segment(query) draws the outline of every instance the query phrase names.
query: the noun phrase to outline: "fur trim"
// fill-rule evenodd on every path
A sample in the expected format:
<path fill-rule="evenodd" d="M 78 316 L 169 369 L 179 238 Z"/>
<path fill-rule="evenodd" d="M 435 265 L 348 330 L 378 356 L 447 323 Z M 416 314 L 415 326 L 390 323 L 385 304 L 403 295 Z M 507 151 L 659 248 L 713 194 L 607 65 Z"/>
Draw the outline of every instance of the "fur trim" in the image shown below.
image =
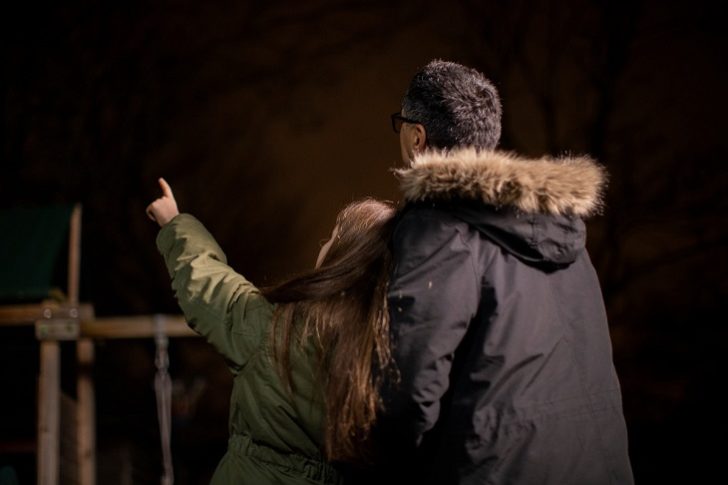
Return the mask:
<path fill-rule="evenodd" d="M 409 168 L 395 170 L 406 201 L 445 200 L 456 198 L 479 200 L 494 206 L 513 206 L 525 213 L 542 213 L 558 215 L 573 215 L 584 217 L 599 212 L 602 204 L 602 196 L 607 177 L 606 170 L 588 157 L 527 159 L 510 153 L 495 151 L 477 151 L 473 149 L 464 149 L 451 152 L 426 152 L 418 156 Z"/>

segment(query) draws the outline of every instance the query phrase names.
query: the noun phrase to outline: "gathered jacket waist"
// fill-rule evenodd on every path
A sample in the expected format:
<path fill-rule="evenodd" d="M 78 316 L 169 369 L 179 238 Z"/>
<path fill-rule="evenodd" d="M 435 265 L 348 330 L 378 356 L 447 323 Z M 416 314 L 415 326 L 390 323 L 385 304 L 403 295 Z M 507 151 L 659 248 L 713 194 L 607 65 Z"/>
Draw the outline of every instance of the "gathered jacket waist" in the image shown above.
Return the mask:
<path fill-rule="evenodd" d="M 286 453 L 264 444 L 253 440 L 250 436 L 238 434 L 230 436 L 228 444 L 228 452 L 251 458 L 277 468 L 282 468 L 299 474 L 313 481 L 319 481 L 323 483 L 341 483 L 342 479 L 339 472 L 330 464 L 322 460 L 295 453 Z"/>

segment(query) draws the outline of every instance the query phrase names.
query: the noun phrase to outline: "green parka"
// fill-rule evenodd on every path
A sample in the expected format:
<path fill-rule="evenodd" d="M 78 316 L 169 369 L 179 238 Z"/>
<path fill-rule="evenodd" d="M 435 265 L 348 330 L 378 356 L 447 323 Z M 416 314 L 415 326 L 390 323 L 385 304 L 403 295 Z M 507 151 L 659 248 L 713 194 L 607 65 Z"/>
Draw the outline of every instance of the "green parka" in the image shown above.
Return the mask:
<path fill-rule="evenodd" d="M 157 247 L 164 257 L 178 301 L 190 326 L 216 348 L 225 358 L 234 377 L 230 406 L 228 449 L 213 475 L 212 484 L 339 484 L 342 478 L 322 457 L 323 408 L 320 391 L 315 382 L 313 365 L 315 356 L 311 347 L 292 346 L 291 357 L 293 392 L 289 391 L 279 376 L 272 358 L 271 327 L 274 306 L 264 298 L 256 287 L 227 265 L 225 255 L 212 236 L 197 219 L 187 214 L 180 214 L 162 228 L 157 239 Z"/>

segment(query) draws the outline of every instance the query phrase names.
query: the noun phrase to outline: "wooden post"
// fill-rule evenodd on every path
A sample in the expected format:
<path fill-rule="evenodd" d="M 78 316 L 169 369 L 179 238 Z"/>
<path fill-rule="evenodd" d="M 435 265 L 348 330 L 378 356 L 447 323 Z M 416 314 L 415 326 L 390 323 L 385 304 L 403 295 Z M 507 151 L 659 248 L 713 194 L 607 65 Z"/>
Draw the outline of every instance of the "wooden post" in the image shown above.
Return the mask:
<path fill-rule="evenodd" d="M 94 360 L 94 345 L 92 340 L 82 338 L 77 341 L 76 351 L 77 361 L 77 403 L 76 408 L 78 473 L 80 485 L 95 485 L 96 479 L 95 446 L 95 395 L 92 371 Z M 77 203 L 72 211 L 69 234 L 68 275 L 68 295 L 69 305 L 79 305 L 81 242 L 81 220 L 82 212 L 81 205 Z"/>
<path fill-rule="evenodd" d="M 80 275 L 81 239 L 81 220 L 82 210 L 80 204 L 76 204 L 73 209 L 70 220 L 69 235 L 68 272 L 68 283 L 67 287 L 68 295 L 68 303 L 72 305 L 78 305 L 79 301 Z"/>
<path fill-rule="evenodd" d="M 60 458 L 60 368 L 61 363 L 59 342 L 51 340 L 40 340 L 40 369 L 38 399 L 38 448 L 37 465 L 38 477 L 37 484 L 42 485 L 57 485 L 59 480 Z M 81 242 L 81 206 L 77 204 L 72 211 L 69 227 L 68 278 L 68 303 L 73 306 L 78 306 L 79 300 L 80 258 Z"/>
<path fill-rule="evenodd" d="M 40 370 L 38 396 L 38 429 L 37 484 L 42 485 L 57 485 L 59 476 L 60 385 L 60 346 L 58 341 L 44 340 L 40 342 Z"/>
<path fill-rule="evenodd" d="M 96 485 L 95 439 L 95 396 L 93 376 L 94 352 L 94 342 L 90 339 L 80 338 L 77 343 L 77 427 L 77 444 L 79 485 Z"/>

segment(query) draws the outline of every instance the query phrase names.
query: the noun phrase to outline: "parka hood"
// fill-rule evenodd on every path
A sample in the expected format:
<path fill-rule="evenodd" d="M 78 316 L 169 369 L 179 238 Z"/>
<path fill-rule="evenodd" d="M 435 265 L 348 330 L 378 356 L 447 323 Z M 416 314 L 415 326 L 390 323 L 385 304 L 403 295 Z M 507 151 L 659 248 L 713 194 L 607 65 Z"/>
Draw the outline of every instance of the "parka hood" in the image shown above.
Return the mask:
<path fill-rule="evenodd" d="M 467 222 L 506 250 L 524 261 L 534 265 L 550 267 L 569 265 L 585 247 L 586 232 L 583 219 L 600 211 L 606 179 L 606 171 L 589 157 L 542 158 L 531 159 L 504 152 L 464 149 L 450 152 L 427 152 L 417 157 L 410 167 L 394 170 L 404 193 L 404 200 L 409 203 L 433 203 L 438 206 L 447 206 L 454 216 Z"/>

